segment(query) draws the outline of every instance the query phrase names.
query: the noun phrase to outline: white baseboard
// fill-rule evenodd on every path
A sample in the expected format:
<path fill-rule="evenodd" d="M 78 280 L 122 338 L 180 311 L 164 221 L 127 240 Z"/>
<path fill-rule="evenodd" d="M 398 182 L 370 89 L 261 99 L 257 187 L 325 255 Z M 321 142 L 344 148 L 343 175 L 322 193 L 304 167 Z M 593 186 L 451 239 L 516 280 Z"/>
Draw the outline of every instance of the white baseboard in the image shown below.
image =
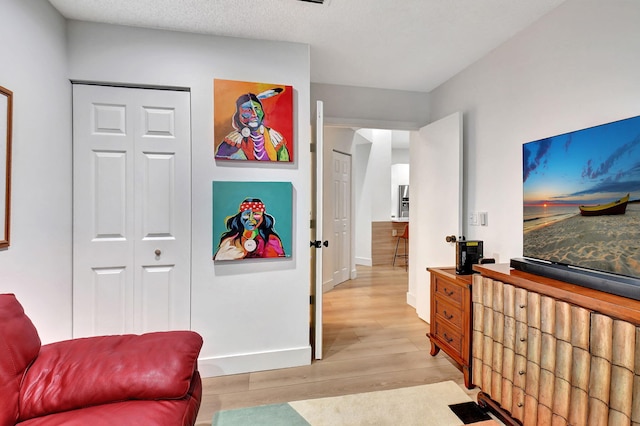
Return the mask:
<path fill-rule="evenodd" d="M 350 276 L 350 280 L 351 278 L 352 280 L 357 278 L 357 270 L 354 268 L 355 269 L 351 270 Z"/>
<path fill-rule="evenodd" d="M 202 377 L 213 377 L 276 369 L 310 365 L 312 355 L 310 345 L 305 347 L 266 352 L 241 354 L 217 357 L 206 357 L 198 359 L 198 369 Z"/>
<path fill-rule="evenodd" d="M 356 257 L 355 260 L 355 264 L 358 265 L 368 266 L 372 266 L 372 259 L 370 258 L 364 258 Z"/>
<path fill-rule="evenodd" d="M 331 290 L 335 287 L 333 278 L 323 283 L 323 293 Z"/>
<path fill-rule="evenodd" d="M 407 292 L 406 295 L 407 304 L 415 308 L 416 308 L 416 297 L 413 293 L 409 292 Z"/>

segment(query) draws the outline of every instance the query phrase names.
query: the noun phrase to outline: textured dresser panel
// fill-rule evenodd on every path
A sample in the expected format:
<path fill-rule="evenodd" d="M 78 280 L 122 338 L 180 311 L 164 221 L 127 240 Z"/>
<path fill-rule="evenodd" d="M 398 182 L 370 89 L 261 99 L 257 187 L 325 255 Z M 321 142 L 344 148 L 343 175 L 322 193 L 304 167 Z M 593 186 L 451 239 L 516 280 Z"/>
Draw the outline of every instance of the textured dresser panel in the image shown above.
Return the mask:
<path fill-rule="evenodd" d="M 640 425 L 640 329 L 637 325 L 595 312 L 534 292 L 476 274 L 473 283 L 473 328 L 472 355 L 473 383 L 524 425 Z"/>

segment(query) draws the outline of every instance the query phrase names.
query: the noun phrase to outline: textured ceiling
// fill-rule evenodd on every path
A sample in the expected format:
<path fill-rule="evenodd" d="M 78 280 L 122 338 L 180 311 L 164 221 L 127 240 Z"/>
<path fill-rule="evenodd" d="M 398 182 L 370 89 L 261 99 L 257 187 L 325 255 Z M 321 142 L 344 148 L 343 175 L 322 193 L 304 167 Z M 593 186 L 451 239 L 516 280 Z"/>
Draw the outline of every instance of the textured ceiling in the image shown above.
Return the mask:
<path fill-rule="evenodd" d="M 311 82 L 428 92 L 444 82 L 562 3 L 565 0 L 327 0 L 322 4 L 293 0 L 48 0 L 65 17 L 71 19 L 235 37 L 306 43 L 311 46 Z"/>

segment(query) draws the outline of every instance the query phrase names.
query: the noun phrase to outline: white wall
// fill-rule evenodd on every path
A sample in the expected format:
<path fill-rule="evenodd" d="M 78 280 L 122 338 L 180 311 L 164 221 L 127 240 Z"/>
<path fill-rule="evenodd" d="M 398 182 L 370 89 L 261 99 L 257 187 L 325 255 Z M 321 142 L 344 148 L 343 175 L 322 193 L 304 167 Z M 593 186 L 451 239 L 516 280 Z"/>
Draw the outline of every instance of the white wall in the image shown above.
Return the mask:
<path fill-rule="evenodd" d="M 325 125 L 362 128 L 409 130 L 416 130 L 425 125 L 429 114 L 429 94 L 424 92 L 415 92 L 324 84 L 315 83 L 311 85 L 311 97 L 312 101 L 322 100 L 324 104 Z"/>
<path fill-rule="evenodd" d="M 432 92 L 432 122 L 455 111 L 464 112 L 465 202 L 468 211 L 487 211 L 489 225 L 485 227 L 467 227 L 467 238 L 484 240 L 485 257 L 498 256 L 499 262 L 508 262 L 510 258 L 522 256 L 522 143 L 640 114 L 640 35 L 638 24 L 640 20 L 640 2 L 623 0 L 604 2 L 593 0 L 569 0 L 478 62 Z"/>
<path fill-rule="evenodd" d="M 392 131 L 377 129 L 361 129 L 356 132 L 356 146 L 354 162 L 354 176 L 357 176 L 355 187 L 356 218 L 355 228 L 356 264 L 372 266 L 371 234 L 371 222 L 378 221 L 389 221 L 391 205 L 391 149 Z"/>
<path fill-rule="evenodd" d="M 309 45 L 227 38 L 71 21 L 69 27 L 70 73 L 71 79 L 186 87 L 191 89 L 192 130 L 192 328 L 202 334 L 204 343 L 199 364 L 203 375 L 210 376 L 310 364 L 309 327 L 309 258 L 310 170 Z M 213 158 L 213 78 L 291 85 L 294 89 L 295 164 L 260 165 L 216 163 Z M 212 262 L 212 211 L 211 184 L 213 180 L 246 181 L 291 181 L 294 187 L 293 254 L 290 259 L 246 261 L 221 264 Z"/>
<path fill-rule="evenodd" d="M 354 139 L 355 143 L 354 155 L 353 159 L 352 178 L 354 181 L 354 201 L 355 207 L 353 228 L 354 226 L 355 253 L 355 265 L 372 266 L 371 237 L 371 213 L 372 195 L 367 184 L 367 172 L 373 144 L 357 132 Z"/>
<path fill-rule="evenodd" d="M 391 183 L 391 150 L 392 134 L 391 130 L 374 129 L 370 131 L 373 144 L 367 171 L 367 190 L 371 191 L 372 195 L 371 216 L 372 221 L 390 221 L 391 193 L 390 189 Z"/>
<path fill-rule="evenodd" d="M 35 325 L 44 343 L 65 339 L 71 337 L 71 93 L 67 70 L 65 21 L 47 1 L 0 0 L 2 22 L 0 29 L 0 80 L 0 85 L 12 91 L 14 96 L 13 127 L 12 185 L 10 248 L 0 251 L 0 293 L 14 293 Z"/>
<path fill-rule="evenodd" d="M 392 158 L 391 156 L 392 165 L 402 164 L 407 166 L 410 162 L 410 152 L 408 148 L 404 148 L 400 149 L 393 148 L 392 151 Z M 411 132 L 407 132 L 408 135 Z"/>
<path fill-rule="evenodd" d="M 308 228 L 309 206 L 309 54 L 307 45 L 251 41 L 74 22 L 68 24 L 47 1 L 0 0 L 3 19 L 0 34 L 4 40 L 19 40 L 19 43 L 5 43 L 0 47 L 1 85 L 14 92 L 14 132 L 11 246 L 0 252 L 0 292 L 15 292 L 46 342 L 71 338 L 71 226 L 72 222 L 71 133 L 71 79 L 190 87 L 192 100 L 193 172 L 193 314 L 192 327 L 206 338 L 200 365 L 204 376 L 308 364 L 311 358 L 308 337 L 309 293 Z M 297 157 L 295 164 L 263 169 L 243 167 L 218 167 L 212 159 L 212 91 L 213 77 L 293 85 L 295 90 Z M 211 181 L 218 179 L 248 180 L 247 170 L 258 171 L 248 177 L 257 180 L 291 181 L 295 189 L 294 234 L 294 256 L 286 261 L 253 263 L 249 273 L 243 265 L 215 266 L 211 260 Z M 248 52 L 260 67 L 245 66 Z"/>

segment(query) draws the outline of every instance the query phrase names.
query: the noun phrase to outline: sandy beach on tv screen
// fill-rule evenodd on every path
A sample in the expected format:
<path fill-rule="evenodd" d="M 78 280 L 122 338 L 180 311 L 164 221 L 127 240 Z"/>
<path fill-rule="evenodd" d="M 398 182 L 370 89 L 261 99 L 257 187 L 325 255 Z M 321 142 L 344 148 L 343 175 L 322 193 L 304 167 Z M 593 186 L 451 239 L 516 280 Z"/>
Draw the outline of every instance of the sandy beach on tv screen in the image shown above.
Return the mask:
<path fill-rule="evenodd" d="M 541 258 L 557 262 L 581 266 L 587 268 L 602 270 L 629 276 L 640 276 L 640 204 L 628 204 L 625 215 L 600 216 L 582 217 L 578 212 L 575 216 L 527 231 L 524 236 L 524 256 Z"/>

